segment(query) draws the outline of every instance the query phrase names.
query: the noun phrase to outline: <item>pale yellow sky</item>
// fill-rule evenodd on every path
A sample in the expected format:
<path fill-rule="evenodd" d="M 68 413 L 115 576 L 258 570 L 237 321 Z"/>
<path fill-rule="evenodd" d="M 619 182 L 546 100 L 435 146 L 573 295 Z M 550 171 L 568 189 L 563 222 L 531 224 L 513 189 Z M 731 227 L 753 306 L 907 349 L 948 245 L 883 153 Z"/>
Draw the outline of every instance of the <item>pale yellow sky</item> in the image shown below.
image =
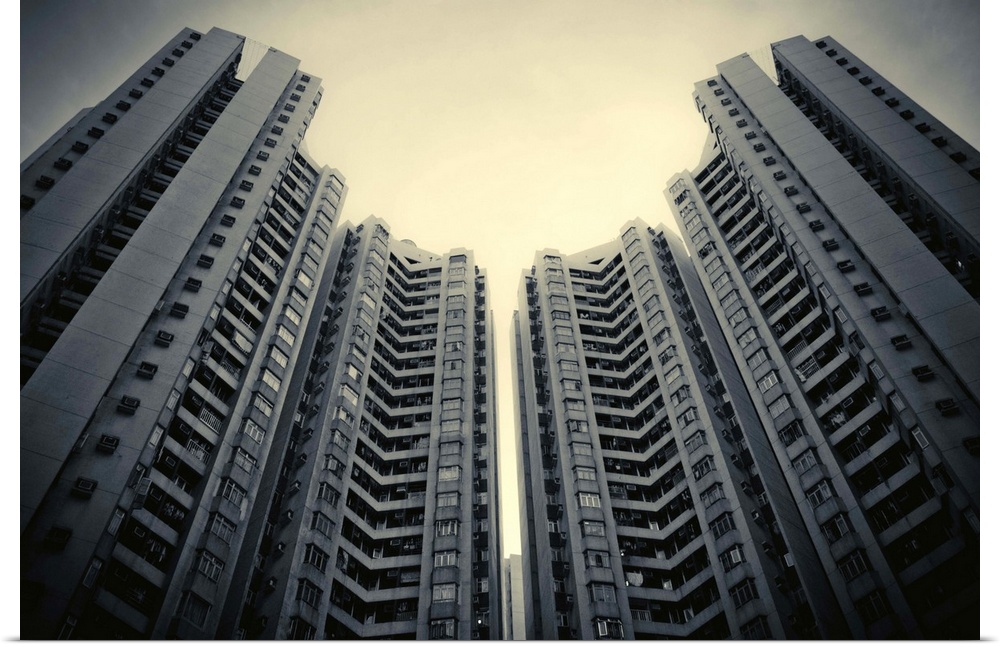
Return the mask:
<path fill-rule="evenodd" d="M 250 37 L 302 59 L 302 70 L 324 79 L 325 97 L 306 138 L 312 157 L 342 171 L 350 188 L 343 217 L 356 223 L 371 213 L 387 220 L 394 235 L 441 254 L 453 247 L 469 247 L 488 276 L 496 328 L 503 494 L 505 502 L 505 552 L 517 552 L 516 485 L 509 329 L 520 269 L 530 266 L 535 250 L 553 247 L 569 254 L 610 240 L 626 220 L 639 217 L 654 225 L 671 219 L 662 192 L 667 177 L 697 162 L 707 132 L 690 98 L 694 82 L 714 74 L 715 63 L 800 33 L 812 39 L 831 34 L 979 148 L 979 5 L 973 1 L 753 1 L 699 2 L 682 0 L 456 1 L 285 2 L 216 0 L 70 2 L 43 0 L 21 4 L 21 159 L 79 109 L 104 98 L 141 62 L 184 26 L 207 30 L 215 25 Z"/>

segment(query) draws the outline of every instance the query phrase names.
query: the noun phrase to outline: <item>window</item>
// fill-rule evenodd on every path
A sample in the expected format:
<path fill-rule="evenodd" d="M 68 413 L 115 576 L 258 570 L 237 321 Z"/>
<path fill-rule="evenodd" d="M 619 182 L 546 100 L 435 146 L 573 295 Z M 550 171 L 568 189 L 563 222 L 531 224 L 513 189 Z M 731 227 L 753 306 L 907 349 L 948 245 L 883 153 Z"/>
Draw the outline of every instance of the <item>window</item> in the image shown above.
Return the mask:
<path fill-rule="evenodd" d="M 863 551 L 857 550 L 838 562 L 838 569 L 843 577 L 848 581 L 855 579 L 870 568 L 865 555 Z"/>
<path fill-rule="evenodd" d="M 597 476 L 596 469 L 587 467 L 575 467 L 574 470 L 575 477 L 580 480 L 597 481 Z"/>
<path fill-rule="evenodd" d="M 442 551 L 434 553 L 434 567 L 448 567 L 457 565 L 457 551 L 451 550 L 449 551 Z"/>
<path fill-rule="evenodd" d="M 584 443 L 575 442 L 570 444 L 571 453 L 575 455 L 582 456 L 593 456 L 593 449 L 590 444 Z"/>
<path fill-rule="evenodd" d="M 447 466 L 438 468 L 438 481 L 447 481 L 458 480 L 461 475 L 461 468 L 458 466 Z"/>
<path fill-rule="evenodd" d="M 772 418 L 778 418 L 783 413 L 791 408 L 791 404 L 787 395 L 783 395 L 769 406 L 769 412 Z"/>
<path fill-rule="evenodd" d="M 701 495 L 701 500 L 706 508 L 719 501 L 725 498 L 724 494 L 723 487 L 719 482 L 710 487 L 704 492 Z"/>
<path fill-rule="evenodd" d="M 590 593 L 591 602 L 616 602 L 616 589 L 613 584 L 599 583 L 593 583 L 588 586 Z"/>
<path fill-rule="evenodd" d="M 764 393 L 781 382 L 776 372 L 772 371 L 759 380 L 757 384 L 760 392 Z"/>
<path fill-rule="evenodd" d="M 610 553 L 603 551 L 589 550 L 585 552 L 585 562 L 587 566 L 606 568 L 610 568 L 611 566 Z"/>
<path fill-rule="evenodd" d="M 324 481 L 320 483 L 317 495 L 319 499 L 327 502 L 334 506 L 339 502 L 340 494 L 330 483 Z"/>
<path fill-rule="evenodd" d="M 800 476 L 818 463 L 814 450 L 809 449 L 792 461 L 793 467 Z"/>
<path fill-rule="evenodd" d="M 606 530 L 603 522 L 593 521 L 584 521 L 582 525 L 583 534 L 586 536 L 595 536 L 602 537 L 606 536 Z"/>
<path fill-rule="evenodd" d="M 579 493 L 579 502 L 581 507 L 586 507 L 601 508 L 601 503 L 600 497 L 598 494 L 588 493 Z"/>
<path fill-rule="evenodd" d="M 298 580 L 298 586 L 296 594 L 296 600 L 300 600 L 307 605 L 313 608 L 318 608 L 322 595 L 322 590 L 305 577 Z"/>
<path fill-rule="evenodd" d="M 217 582 L 224 568 L 224 563 L 218 558 L 208 551 L 202 551 L 197 566 L 197 570 L 211 581 Z"/>
<path fill-rule="evenodd" d="M 876 590 L 856 602 L 856 608 L 866 624 L 871 624 L 879 619 L 888 615 L 890 607 L 886 600 L 884 595 L 881 590 Z"/>
<path fill-rule="evenodd" d="M 758 338 L 755 328 L 750 328 L 738 338 L 738 342 L 741 348 L 745 348 L 751 343 Z"/>
<path fill-rule="evenodd" d="M 233 481 L 230 479 L 226 479 L 222 482 L 222 497 L 238 506 L 242 504 L 245 499 L 247 492 Z"/>
<path fill-rule="evenodd" d="M 707 443 L 707 438 L 705 432 L 700 430 L 685 440 L 685 449 L 690 453 L 696 449 Z"/>
<path fill-rule="evenodd" d="M 732 570 L 742 563 L 746 561 L 745 555 L 741 544 L 736 544 L 728 550 L 721 554 L 719 557 L 725 571 L 728 572 Z"/>
<path fill-rule="evenodd" d="M 678 416 L 678 421 L 682 428 L 698 420 L 699 416 L 697 409 L 692 407 L 688 409 Z"/>
<path fill-rule="evenodd" d="M 679 389 L 671 394 L 670 398 L 672 403 L 676 406 L 680 405 L 682 402 L 690 397 L 690 390 L 688 386 L 683 386 Z"/>
<path fill-rule="evenodd" d="M 289 329 L 284 326 L 279 324 L 277 328 L 277 334 L 279 338 L 280 338 L 291 346 L 295 344 L 295 336 Z"/>
<path fill-rule="evenodd" d="M 455 492 L 451 492 L 449 493 L 442 493 L 437 495 L 436 503 L 438 508 L 444 507 L 459 506 L 459 493 Z"/>
<path fill-rule="evenodd" d="M 334 537 L 335 522 L 331 519 L 321 512 L 317 511 L 313 513 L 311 525 L 311 529 L 317 530 L 321 534 L 330 539 Z"/>
<path fill-rule="evenodd" d="M 287 366 L 288 358 L 289 357 L 276 347 L 272 347 L 272 348 L 269 354 L 270 359 L 274 360 L 281 368 L 285 368 Z"/>
<path fill-rule="evenodd" d="M 718 539 L 720 538 L 730 531 L 735 529 L 735 525 L 733 517 L 731 513 L 727 512 L 710 522 L 709 526 L 712 531 L 715 538 Z"/>
<path fill-rule="evenodd" d="M 338 478 L 342 477 L 346 465 L 340 461 L 332 454 L 326 454 L 324 457 L 324 464 L 323 469 L 331 471 Z"/>
<path fill-rule="evenodd" d="M 310 543 L 306 547 L 304 555 L 303 564 L 310 564 L 320 570 L 320 572 L 324 573 L 329 561 L 329 555 L 320 549 L 314 544 Z"/>
<path fill-rule="evenodd" d="M 452 639 L 456 639 L 456 620 L 452 618 L 431 620 L 430 624 L 429 639 L 433 640 Z"/>
<path fill-rule="evenodd" d="M 758 349 L 752 356 L 746 360 L 751 369 L 755 369 L 769 360 L 769 358 L 766 351 L 762 349 Z"/>
<path fill-rule="evenodd" d="M 845 514 L 840 513 L 821 527 L 823 533 L 829 543 L 834 543 L 853 530 Z"/>
<path fill-rule="evenodd" d="M 267 417 L 269 417 L 273 411 L 273 404 L 268 400 L 258 393 L 256 393 L 253 403 L 253 406 Z"/>
<path fill-rule="evenodd" d="M 597 618 L 594 622 L 595 634 L 599 639 L 624 639 L 624 634 L 623 626 L 620 620 L 614 619 Z"/>
<path fill-rule="evenodd" d="M 447 602 L 454 601 L 457 597 L 457 584 L 453 583 L 444 583 L 442 584 L 435 584 L 432 588 L 432 602 Z"/>
<path fill-rule="evenodd" d="M 456 441 L 454 442 L 449 442 L 441 443 L 440 447 L 439 456 L 450 455 L 457 455 L 461 453 L 461 443 Z"/>
<path fill-rule="evenodd" d="M 746 640 L 762 640 L 769 639 L 773 637 L 767 622 L 766 616 L 758 616 L 740 627 L 740 638 Z"/>
<path fill-rule="evenodd" d="M 753 578 L 747 578 L 735 586 L 729 589 L 729 593 L 734 602 L 735 606 L 738 608 L 752 600 L 758 598 L 758 593 Z"/>
<path fill-rule="evenodd" d="M 489 589 L 489 582 L 488 578 L 477 578 L 475 582 L 475 593 L 488 593 Z"/>
<path fill-rule="evenodd" d="M 816 508 L 824 502 L 833 497 L 829 481 L 824 480 L 809 490 L 806 494 L 807 498 L 813 507 Z"/>
<path fill-rule="evenodd" d="M 700 479 L 712 472 L 716 470 L 716 467 L 713 456 L 710 455 L 701 460 L 692 467 L 692 472 L 696 480 Z"/>
<path fill-rule="evenodd" d="M 669 371 L 666 375 L 666 380 L 669 386 L 675 381 L 683 376 L 683 369 L 678 365 Z"/>
<path fill-rule="evenodd" d="M 735 328 L 739 324 L 744 321 L 748 319 L 748 313 L 745 308 L 741 308 L 728 318 L 731 327 Z"/>
<path fill-rule="evenodd" d="M 258 464 L 257 460 L 245 450 L 237 447 L 234 453 L 233 464 L 248 473 L 252 473 Z"/>
<path fill-rule="evenodd" d="M 261 381 L 275 391 L 279 391 L 281 386 L 281 382 L 280 378 L 268 369 L 263 369 L 261 376 Z"/>
<path fill-rule="evenodd" d="M 359 394 L 355 390 L 350 387 L 346 385 L 342 385 L 340 391 L 340 396 L 344 398 L 353 405 L 357 407 L 359 399 Z"/>
<path fill-rule="evenodd" d="M 436 536 L 451 536 L 458 535 L 459 529 L 459 522 L 456 520 L 445 520 L 436 522 Z"/>
<path fill-rule="evenodd" d="M 295 616 L 290 619 L 289 628 L 289 636 L 291 640 L 311 640 L 315 638 L 316 630 L 313 626 L 298 616 Z"/>
<path fill-rule="evenodd" d="M 185 619 L 197 627 L 202 627 L 206 620 L 212 605 L 191 592 L 186 592 L 181 603 L 181 610 L 180 615 Z"/>

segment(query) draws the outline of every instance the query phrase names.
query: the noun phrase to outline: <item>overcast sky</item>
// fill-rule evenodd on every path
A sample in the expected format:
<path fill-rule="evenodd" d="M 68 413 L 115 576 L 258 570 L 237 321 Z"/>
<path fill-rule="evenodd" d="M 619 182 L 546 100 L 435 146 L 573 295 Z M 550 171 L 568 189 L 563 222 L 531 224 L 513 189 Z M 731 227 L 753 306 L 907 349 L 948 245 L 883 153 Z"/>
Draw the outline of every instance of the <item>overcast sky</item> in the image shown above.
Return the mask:
<path fill-rule="evenodd" d="M 423 249 L 443 254 L 453 247 L 469 247 L 488 274 L 496 329 L 507 553 L 518 552 L 510 365 L 508 336 L 520 270 L 531 265 L 535 249 L 554 248 L 570 254 L 612 239 L 626 220 L 639 217 L 654 225 L 671 219 L 662 191 L 669 176 L 697 163 L 707 132 L 691 97 L 693 82 L 714 75 L 716 63 L 791 36 L 833 37 L 979 149 L 979 3 L 961 0 L 850 1 L 744 0 L 739 2 L 667 0 L 454 2 L 423 0 L 357 2 L 236 0 L 86 1 L 24 0 L 21 4 L 21 160 L 81 108 L 101 101 L 144 61 L 185 26 L 205 31 L 216 25 L 299 57 L 302 71 L 324 78 L 324 99 L 306 137 L 307 150 L 319 162 L 340 169 L 350 186 L 343 217 L 356 223 L 371 213 L 387 220 L 395 237 L 411 239 Z"/>

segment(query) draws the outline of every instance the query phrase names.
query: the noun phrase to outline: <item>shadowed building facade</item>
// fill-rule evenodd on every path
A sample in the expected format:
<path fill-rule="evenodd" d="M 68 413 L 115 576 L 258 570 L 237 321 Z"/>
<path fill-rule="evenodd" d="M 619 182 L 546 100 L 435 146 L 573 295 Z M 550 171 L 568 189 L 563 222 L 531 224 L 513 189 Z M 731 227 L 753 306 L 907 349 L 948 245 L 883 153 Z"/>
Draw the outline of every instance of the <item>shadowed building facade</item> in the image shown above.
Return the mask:
<path fill-rule="evenodd" d="M 718 65 L 718 76 L 696 84 L 695 102 L 712 131 L 701 163 L 692 171 L 674 176 L 666 193 L 709 296 L 795 502 L 843 613 L 853 638 L 974 638 L 978 630 L 979 458 L 978 153 L 830 37 L 814 42 L 798 36 L 773 45 L 779 87 L 746 55 Z"/>
<path fill-rule="evenodd" d="M 297 372 L 296 409 L 283 417 L 281 427 L 288 430 L 279 458 L 266 474 L 271 494 L 258 499 L 250 516 L 263 524 L 259 545 L 237 570 L 245 574 L 247 595 L 238 628 L 219 633 L 250 638 L 417 639 L 500 639 L 502 630 L 492 328 L 484 277 L 468 250 L 454 250 L 443 257 L 391 238 L 385 223 L 371 217 L 356 228 L 346 225 L 319 291 L 330 296 L 316 322 Z M 239 607 L 226 617 L 239 617 Z"/>
<path fill-rule="evenodd" d="M 337 227 L 346 187 L 339 172 L 315 163 L 304 150 L 303 137 L 321 98 L 320 80 L 300 71 L 298 60 L 270 48 L 243 70 L 244 37 L 217 28 L 205 33 L 184 29 L 96 108 L 83 111 L 21 165 L 21 627 L 24 638 L 182 638 L 398 636 L 500 637 L 500 583 L 491 324 L 486 307 L 485 282 L 466 251 L 442 258 L 389 239 L 382 223 Z"/>

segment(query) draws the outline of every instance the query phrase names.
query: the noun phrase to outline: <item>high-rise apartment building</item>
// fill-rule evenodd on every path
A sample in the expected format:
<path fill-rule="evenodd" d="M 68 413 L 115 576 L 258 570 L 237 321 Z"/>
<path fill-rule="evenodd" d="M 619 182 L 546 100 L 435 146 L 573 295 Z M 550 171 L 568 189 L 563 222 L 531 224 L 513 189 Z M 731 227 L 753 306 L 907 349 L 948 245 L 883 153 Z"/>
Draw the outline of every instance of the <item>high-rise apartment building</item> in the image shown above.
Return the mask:
<path fill-rule="evenodd" d="M 329 298 L 305 334 L 309 341 L 293 380 L 296 409 L 283 414 L 280 426 L 286 433 L 280 453 L 265 470 L 269 496 L 259 498 L 248 513 L 256 544 L 237 567 L 246 599 L 234 597 L 219 637 L 373 639 L 499 639 L 501 635 L 501 586 L 492 331 L 484 275 L 476 266 L 471 252 L 459 249 L 440 257 L 390 237 L 385 223 L 371 217 L 355 229 L 346 226 L 319 290 Z"/>
<path fill-rule="evenodd" d="M 342 175 L 311 160 L 301 144 L 321 97 L 320 80 L 302 72 L 293 57 L 269 48 L 254 66 L 240 67 L 245 38 L 216 28 L 204 34 L 186 28 L 97 107 L 83 111 L 22 164 L 21 237 L 21 631 L 25 638 L 499 637 L 500 579 L 492 332 L 483 276 L 465 249 L 441 258 L 393 240 L 378 221 L 336 228 L 346 188 Z"/>
<path fill-rule="evenodd" d="M 695 101 L 712 133 L 699 166 L 670 180 L 667 196 L 745 383 L 751 386 L 752 402 L 796 503 L 793 509 L 811 538 L 852 637 L 975 637 L 978 629 L 979 460 L 978 153 L 830 37 L 813 42 L 799 36 L 773 45 L 779 87 L 746 55 L 718 65 L 718 76 L 696 84 Z"/>
<path fill-rule="evenodd" d="M 528 638 L 611 639 L 847 636 L 843 618 L 832 605 L 833 595 L 802 525 L 780 514 L 795 503 L 771 452 L 742 381 L 693 267 L 675 233 L 634 221 L 627 224 L 618 240 L 567 257 L 552 251 L 538 253 L 533 271 L 525 274 L 513 330 L 518 391 L 518 455 L 522 474 L 522 556 L 525 566 L 525 623 Z"/>
<path fill-rule="evenodd" d="M 526 621 L 528 638 L 966 638 L 978 635 L 979 567 L 978 153 L 829 37 L 814 43 L 800 37 L 773 45 L 779 87 L 746 54 L 721 64 L 717 76 L 696 84 L 695 102 L 712 132 L 699 165 L 670 179 L 666 192 L 683 238 L 633 221 L 616 241 L 572 256 L 543 251 L 524 278 L 512 332 L 517 391 Z"/>

